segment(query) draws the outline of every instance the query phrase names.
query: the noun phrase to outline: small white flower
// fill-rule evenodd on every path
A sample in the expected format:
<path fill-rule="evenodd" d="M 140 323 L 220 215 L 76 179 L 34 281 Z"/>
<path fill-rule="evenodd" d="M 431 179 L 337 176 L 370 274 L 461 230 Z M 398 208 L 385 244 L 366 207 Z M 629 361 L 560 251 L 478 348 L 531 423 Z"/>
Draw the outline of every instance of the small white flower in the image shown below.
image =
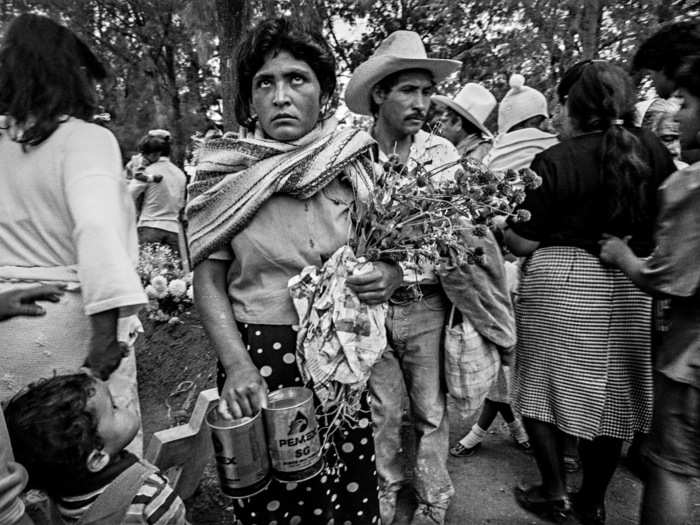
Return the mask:
<path fill-rule="evenodd" d="M 187 298 L 191 301 L 194 301 L 194 297 L 193 295 L 194 291 L 193 290 L 193 286 L 189 286 L 186 293 Z"/>
<path fill-rule="evenodd" d="M 157 275 L 151 279 L 150 283 L 156 291 L 156 292 L 161 293 L 165 291 L 167 295 L 168 284 L 167 279 L 161 275 Z"/>
<path fill-rule="evenodd" d="M 149 299 L 153 299 L 157 298 L 157 294 L 156 289 L 150 284 L 145 287 L 145 292 L 147 296 Z"/>
<path fill-rule="evenodd" d="M 181 279 L 173 279 L 168 285 L 168 292 L 175 297 L 179 298 L 185 295 L 187 291 L 187 285 L 185 281 Z"/>

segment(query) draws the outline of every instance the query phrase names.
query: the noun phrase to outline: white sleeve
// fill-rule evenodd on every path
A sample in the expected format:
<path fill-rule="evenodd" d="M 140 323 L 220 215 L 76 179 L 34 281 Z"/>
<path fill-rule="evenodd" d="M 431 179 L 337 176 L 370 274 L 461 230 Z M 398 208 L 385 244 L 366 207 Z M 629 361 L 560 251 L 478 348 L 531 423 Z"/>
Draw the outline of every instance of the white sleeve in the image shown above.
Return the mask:
<path fill-rule="evenodd" d="M 64 152 L 62 168 L 66 197 L 73 222 L 73 240 L 78 262 L 78 273 L 81 284 L 85 313 L 89 315 L 124 306 L 143 304 L 147 301 L 135 268 L 135 259 L 138 251 L 135 228 L 135 215 L 132 200 L 127 191 L 125 182 L 121 176 L 121 158 L 116 139 L 108 130 L 95 125 L 86 125 L 80 127 L 68 137 Z"/>

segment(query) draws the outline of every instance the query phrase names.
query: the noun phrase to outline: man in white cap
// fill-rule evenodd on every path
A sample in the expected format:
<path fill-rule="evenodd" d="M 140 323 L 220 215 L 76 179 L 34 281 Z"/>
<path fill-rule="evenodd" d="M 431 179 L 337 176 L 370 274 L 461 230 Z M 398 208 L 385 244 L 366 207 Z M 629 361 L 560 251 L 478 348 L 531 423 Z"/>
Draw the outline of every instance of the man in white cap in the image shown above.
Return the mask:
<path fill-rule="evenodd" d="M 557 136 L 541 129 L 542 126 L 549 116 L 546 98 L 542 93 L 535 89 L 526 85 L 524 77 L 518 74 L 513 74 L 509 81 L 510 89 L 501 101 L 498 110 L 498 134 L 494 142 L 492 149 L 483 161 L 491 170 L 498 171 L 528 167 L 537 154 L 559 142 Z"/>
<path fill-rule="evenodd" d="M 391 297 L 387 319 L 389 345 L 382 358 L 374 367 L 370 381 L 375 439 L 377 472 L 380 484 L 380 511 L 383 525 L 389 525 L 394 519 L 397 493 L 406 480 L 399 454 L 401 447 L 401 427 L 404 384 L 408 393 L 417 438 L 414 471 L 414 487 L 418 502 L 411 525 L 433 525 L 444 523 L 445 513 L 454 491 L 446 466 L 448 447 L 448 421 L 440 360 L 441 338 L 446 318 L 447 305 L 443 290 L 432 267 L 403 265 L 404 285 Z M 346 89 L 345 101 L 351 111 L 375 117 L 371 134 L 379 145 L 379 161 L 385 163 L 391 154 L 410 171 L 417 161 L 434 168 L 458 159 L 458 152 L 446 139 L 421 131 L 435 84 L 460 67 L 459 61 L 428 58 L 419 34 L 409 31 L 396 31 L 386 38 L 371 57 L 356 69 Z M 454 171 L 444 170 L 436 178 L 454 177 Z"/>
<path fill-rule="evenodd" d="M 484 123 L 498 103 L 492 93 L 482 86 L 475 83 L 467 83 L 453 99 L 440 95 L 433 96 L 433 101 L 444 107 L 440 120 L 440 134 L 452 143 L 463 158 L 469 158 L 481 162 L 491 148 L 493 136 Z"/>

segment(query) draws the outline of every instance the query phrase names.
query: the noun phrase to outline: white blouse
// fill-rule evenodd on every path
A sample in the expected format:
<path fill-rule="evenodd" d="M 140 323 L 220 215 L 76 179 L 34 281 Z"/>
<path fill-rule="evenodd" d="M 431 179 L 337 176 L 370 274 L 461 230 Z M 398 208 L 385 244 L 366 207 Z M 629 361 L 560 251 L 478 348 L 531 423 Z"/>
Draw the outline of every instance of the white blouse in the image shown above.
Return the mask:
<path fill-rule="evenodd" d="M 26 151 L 4 131 L 0 131 L 0 279 L 49 280 L 51 275 L 65 276 L 74 275 L 80 284 L 86 316 L 120 307 L 143 304 L 147 301 L 134 266 L 138 255 L 134 207 L 122 176 L 121 156 L 117 142 L 110 130 L 72 118 L 63 124 L 43 143 Z"/>

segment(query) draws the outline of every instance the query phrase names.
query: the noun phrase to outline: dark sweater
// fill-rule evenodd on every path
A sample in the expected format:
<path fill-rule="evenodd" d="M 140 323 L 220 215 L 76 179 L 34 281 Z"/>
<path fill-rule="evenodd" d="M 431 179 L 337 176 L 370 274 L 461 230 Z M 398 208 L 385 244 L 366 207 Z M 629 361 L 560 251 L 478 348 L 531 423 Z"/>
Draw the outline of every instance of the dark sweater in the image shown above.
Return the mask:
<path fill-rule="evenodd" d="M 658 210 L 656 195 L 657 188 L 675 169 L 671 154 L 651 132 L 634 128 L 633 133 L 639 138 L 642 146 L 641 155 L 650 168 L 644 193 L 646 197 L 645 216 L 634 223 L 628 220 L 611 220 L 607 211 L 607 196 L 601 173 L 601 157 L 602 131 L 578 136 L 564 141 L 537 155 L 530 166 L 544 180 L 540 187 L 526 192 L 526 200 L 518 207 L 530 211 L 532 217 L 530 221 L 518 223 L 510 219 L 509 223 L 515 233 L 527 239 L 540 242 L 540 247 L 555 246 L 570 246 L 583 248 L 595 256 L 600 252 L 598 243 L 604 232 L 621 237 L 631 235 L 630 246 L 638 256 L 647 256 L 653 248 L 653 233 L 654 221 Z"/>

